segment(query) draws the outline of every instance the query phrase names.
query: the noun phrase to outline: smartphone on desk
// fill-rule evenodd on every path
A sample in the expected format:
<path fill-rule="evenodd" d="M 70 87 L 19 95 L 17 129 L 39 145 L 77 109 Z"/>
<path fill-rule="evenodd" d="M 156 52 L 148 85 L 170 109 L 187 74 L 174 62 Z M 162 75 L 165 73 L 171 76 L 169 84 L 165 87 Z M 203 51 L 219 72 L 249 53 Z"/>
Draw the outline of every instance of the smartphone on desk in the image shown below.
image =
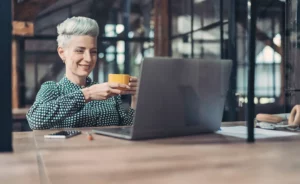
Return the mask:
<path fill-rule="evenodd" d="M 75 130 L 63 130 L 65 131 L 61 131 L 45 135 L 44 134 L 44 138 L 54 139 L 58 138 L 59 139 L 64 139 L 68 138 L 81 134 L 81 131 Z"/>

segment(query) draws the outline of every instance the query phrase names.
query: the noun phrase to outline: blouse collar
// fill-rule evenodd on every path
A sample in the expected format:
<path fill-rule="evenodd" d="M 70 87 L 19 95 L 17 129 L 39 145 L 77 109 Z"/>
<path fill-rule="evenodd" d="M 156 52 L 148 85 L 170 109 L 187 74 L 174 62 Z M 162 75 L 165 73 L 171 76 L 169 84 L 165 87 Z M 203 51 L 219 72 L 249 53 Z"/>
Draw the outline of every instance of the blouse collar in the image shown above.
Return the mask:
<path fill-rule="evenodd" d="M 65 76 L 58 82 L 64 89 L 68 90 L 67 91 L 71 90 L 72 91 L 80 89 L 87 87 L 88 87 L 93 84 L 93 82 L 91 78 L 89 77 L 86 78 L 86 86 L 81 86 L 76 84 L 72 82 Z"/>

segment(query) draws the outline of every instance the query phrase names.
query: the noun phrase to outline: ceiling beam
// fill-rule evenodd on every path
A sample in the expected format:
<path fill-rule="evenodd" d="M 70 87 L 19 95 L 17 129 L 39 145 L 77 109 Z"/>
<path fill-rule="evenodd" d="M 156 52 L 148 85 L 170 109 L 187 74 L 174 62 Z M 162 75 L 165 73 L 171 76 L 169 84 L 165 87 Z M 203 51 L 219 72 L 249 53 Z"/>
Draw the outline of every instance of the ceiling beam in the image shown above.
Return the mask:
<path fill-rule="evenodd" d="M 33 21 L 41 11 L 58 1 L 58 0 L 17 0 L 13 0 L 13 14 L 14 20 L 23 21 Z"/>

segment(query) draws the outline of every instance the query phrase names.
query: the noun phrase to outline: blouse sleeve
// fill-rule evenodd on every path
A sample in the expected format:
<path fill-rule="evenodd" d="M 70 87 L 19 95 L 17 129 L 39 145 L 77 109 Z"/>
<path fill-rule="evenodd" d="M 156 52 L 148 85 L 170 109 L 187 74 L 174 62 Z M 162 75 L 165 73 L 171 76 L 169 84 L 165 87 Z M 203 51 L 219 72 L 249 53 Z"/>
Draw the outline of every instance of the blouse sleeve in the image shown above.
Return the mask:
<path fill-rule="evenodd" d="M 117 103 L 116 104 L 119 115 L 121 120 L 121 124 L 119 125 L 132 125 L 133 121 L 133 118 L 135 110 L 130 107 L 128 111 L 125 110 L 121 104 L 122 104 L 121 96 L 120 95 L 115 97 L 113 98 L 115 98 Z"/>
<path fill-rule="evenodd" d="M 49 129 L 62 122 L 66 118 L 73 115 L 79 111 L 83 108 L 85 104 L 85 100 L 82 91 L 80 90 L 74 92 L 66 95 L 61 96 L 59 91 L 58 86 L 55 82 L 51 81 L 49 82 L 45 82 L 41 87 L 37 95 L 36 99 L 34 103 L 29 110 L 26 116 L 31 129 Z"/>

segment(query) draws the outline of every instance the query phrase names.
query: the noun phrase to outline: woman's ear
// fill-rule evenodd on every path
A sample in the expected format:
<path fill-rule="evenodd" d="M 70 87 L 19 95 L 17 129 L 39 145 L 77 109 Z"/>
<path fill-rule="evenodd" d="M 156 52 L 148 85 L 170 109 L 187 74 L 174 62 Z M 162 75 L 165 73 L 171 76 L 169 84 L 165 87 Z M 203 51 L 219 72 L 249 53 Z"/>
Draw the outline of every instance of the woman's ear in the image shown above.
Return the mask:
<path fill-rule="evenodd" d="M 66 58 L 65 55 L 66 54 L 63 48 L 62 47 L 58 47 L 57 50 L 58 53 L 63 62 L 65 63 Z"/>

